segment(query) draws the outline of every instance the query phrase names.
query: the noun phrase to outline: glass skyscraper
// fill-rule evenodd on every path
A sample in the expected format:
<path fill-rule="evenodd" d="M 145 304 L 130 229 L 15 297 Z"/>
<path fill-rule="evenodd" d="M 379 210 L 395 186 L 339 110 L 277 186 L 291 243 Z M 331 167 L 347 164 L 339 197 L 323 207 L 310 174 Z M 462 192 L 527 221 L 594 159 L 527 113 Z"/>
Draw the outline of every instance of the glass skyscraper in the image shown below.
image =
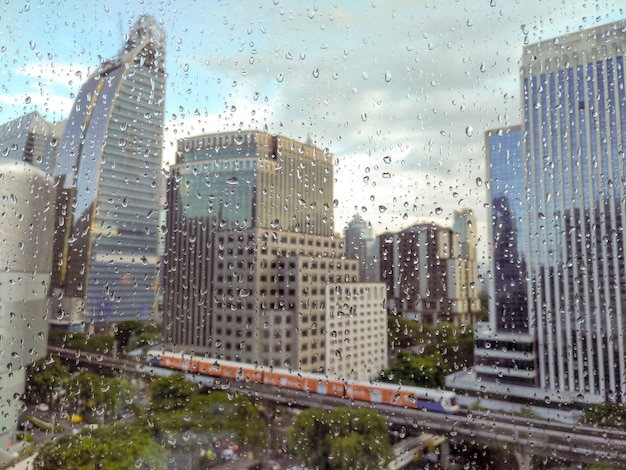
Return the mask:
<path fill-rule="evenodd" d="M 57 216 L 57 231 L 51 303 L 51 322 L 77 328 L 85 321 L 89 324 L 111 323 L 129 319 L 145 320 L 152 317 L 157 294 L 158 188 L 162 158 L 163 126 L 165 87 L 165 34 L 153 18 L 145 16 L 137 21 L 117 58 L 103 62 L 82 87 L 77 96 L 59 146 L 59 152 L 53 172 L 58 187 Z"/>
<path fill-rule="evenodd" d="M 573 33 L 525 47 L 521 67 L 524 169 L 527 179 L 528 228 L 529 240 L 527 264 L 530 278 L 529 303 L 530 328 L 536 330 L 539 385 L 542 389 L 559 393 L 574 400 L 626 398 L 626 362 L 624 329 L 626 302 L 626 276 L 624 262 L 624 228 L 626 224 L 626 179 L 623 154 L 626 132 L 626 95 L 624 73 L 624 51 L 626 47 L 626 20 Z"/>
<path fill-rule="evenodd" d="M 492 312 L 494 326 L 498 331 L 509 330 L 521 333 L 528 333 L 528 317 L 526 283 L 525 278 L 527 250 L 526 233 L 524 170 L 522 154 L 522 131 L 520 125 L 486 132 L 486 137 L 490 187 L 493 277 L 490 311 Z"/>

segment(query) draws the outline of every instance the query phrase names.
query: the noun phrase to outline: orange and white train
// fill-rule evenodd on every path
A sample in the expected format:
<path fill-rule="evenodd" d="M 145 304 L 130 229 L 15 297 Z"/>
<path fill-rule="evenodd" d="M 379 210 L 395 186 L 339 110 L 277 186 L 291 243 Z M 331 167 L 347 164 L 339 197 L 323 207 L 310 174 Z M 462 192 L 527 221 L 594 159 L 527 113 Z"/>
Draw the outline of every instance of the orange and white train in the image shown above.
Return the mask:
<path fill-rule="evenodd" d="M 152 350 L 148 352 L 149 365 L 153 366 L 181 371 L 195 375 L 213 377 L 267 385 L 321 395 L 351 399 L 366 402 L 419 409 L 443 413 L 453 414 L 458 412 L 459 406 L 454 392 L 393 384 L 355 381 L 347 381 L 318 374 L 279 369 L 185 354 Z"/>

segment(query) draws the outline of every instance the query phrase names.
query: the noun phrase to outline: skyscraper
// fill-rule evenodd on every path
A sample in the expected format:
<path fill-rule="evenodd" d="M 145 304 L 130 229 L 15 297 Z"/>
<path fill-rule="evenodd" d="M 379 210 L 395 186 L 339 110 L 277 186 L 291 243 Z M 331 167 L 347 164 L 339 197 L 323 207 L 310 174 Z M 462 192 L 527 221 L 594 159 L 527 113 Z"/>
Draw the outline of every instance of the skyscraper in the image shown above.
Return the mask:
<path fill-rule="evenodd" d="M 168 182 L 168 211 L 165 264 L 163 332 L 167 341 L 184 349 L 207 353 L 214 357 L 313 371 L 325 371 L 330 367 L 326 356 L 327 318 L 342 307 L 328 304 L 329 292 L 338 284 L 350 284 L 354 302 L 362 306 L 359 296 L 369 303 L 364 313 L 375 325 L 386 324 L 385 299 L 375 294 L 377 287 L 358 284 L 358 260 L 346 258 L 344 240 L 333 235 L 333 168 L 331 154 L 312 145 L 257 131 L 237 131 L 227 133 L 204 135 L 182 140 L 178 143 L 178 164 L 171 166 Z M 369 358 L 373 375 L 386 365 L 386 335 L 380 331 L 384 344 L 369 339 L 370 349 L 356 348 L 351 350 Z M 353 362 L 336 364 L 337 369 L 359 368 L 364 358 L 355 356 Z M 371 361 L 373 355 L 381 360 Z"/>
<path fill-rule="evenodd" d="M 489 169 L 491 220 L 490 228 L 492 253 L 491 259 L 492 265 L 491 269 L 493 282 L 489 283 L 489 323 L 476 323 L 475 360 L 474 371 L 485 388 L 493 391 L 494 384 L 503 384 L 508 393 L 528 396 L 529 391 L 519 387 L 534 387 L 538 385 L 535 344 L 535 331 L 529 328 L 526 260 L 528 256 L 528 243 L 526 197 L 522 143 L 523 136 L 521 125 L 487 131 L 485 137 Z"/>
<path fill-rule="evenodd" d="M 490 171 L 491 230 L 493 275 L 490 310 L 492 314 L 493 326 L 500 331 L 510 330 L 519 333 L 528 333 L 528 317 L 526 283 L 527 233 L 526 229 L 524 172 L 522 150 L 522 130 L 520 125 L 507 128 L 494 130 L 486 132 L 487 152 L 487 159 Z"/>
<path fill-rule="evenodd" d="M 529 247 L 527 263 L 530 278 L 529 303 L 530 328 L 536 328 L 539 387 L 568 396 L 600 400 L 626 396 L 626 363 L 625 342 L 626 276 L 624 258 L 624 243 L 626 180 L 624 172 L 624 137 L 626 133 L 626 87 L 624 71 L 624 52 L 626 48 L 626 21 L 620 21 L 548 40 L 524 47 L 521 69 L 522 91 L 524 172 L 527 176 L 527 190 Z"/>
<path fill-rule="evenodd" d="M 626 47 L 626 20 L 525 46 L 521 69 L 523 124 L 521 128 L 521 155 L 517 145 L 516 128 L 488 135 L 493 200 L 494 288 L 491 325 L 477 326 L 476 373 L 484 379 L 481 386 L 488 391 L 566 402 L 597 402 L 626 399 L 625 311 L 626 307 L 626 270 L 624 260 L 624 228 L 626 224 L 626 184 L 623 149 L 626 132 L 626 97 L 624 71 L 624 51 Z M 526 279 L 526 313 L 523 294 L 516 287 L 523 272 Z M 462 379 L 468 388 L 477 387 Z M 523 202 L 524 210 L 520 211 L 519 199 Z M 452 386 L 455 377 L 446 382 Z"/>
<path fill-rule="evenodd" d="M 152 17 L 144 16 L 136 22 L 118 57 L 100 64 L 79 91 L 59 146 L 59 152 L 53 174 L 58 183 L 57 225 L 51 304 L 51 322 L 68 327 L 78 327 L 85 321 L 89 324 L 105 324 L 128 319 L 146 320 L 152 317 L 157 292 L 158 187 L 161 168 L 165 88 L 165 34 Z"/>
<path fill-rule="evenodd" d="M 51 144 L 53 137 L 54 128 L 52 124 L 44 120 L 38 112 L 34 111 L 0 126 L 0 150 L 2 157 L 17 161 L 22 161 L 38 167 L 46 172 L 50 172 L 50 166 Z"/>
<path fill-rule="evenodd" d="M 358 259 L 359 263 L 359 276 L 361 281 L 370 281 L 372 282 L 380 280 L 379 250 L 379 242 L 370 224 L 358 215 L 356 215 L 348 224 L 345 231 L 346 253 L 347 257 Z"/>

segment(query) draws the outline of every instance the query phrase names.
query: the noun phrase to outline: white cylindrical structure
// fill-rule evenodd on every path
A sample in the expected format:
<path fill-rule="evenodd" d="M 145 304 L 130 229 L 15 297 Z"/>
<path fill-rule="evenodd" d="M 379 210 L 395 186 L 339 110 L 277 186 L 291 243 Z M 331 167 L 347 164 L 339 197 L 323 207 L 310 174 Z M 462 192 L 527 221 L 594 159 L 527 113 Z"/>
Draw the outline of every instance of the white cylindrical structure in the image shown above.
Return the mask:
<path fill-rule="evenodd" d="M 0 162 L 0 385 L 0 449 L 6 449 L 14 433 L 21 404 L 19 398 L 24 393 L 25 381 L 25 368 L 46 354 L 48 326 L 46 315 L 46 300 L 50 281 L 53 243 L 54 218 L 55 216 L 53 179 L 37 168 L 22 162 Z"/>

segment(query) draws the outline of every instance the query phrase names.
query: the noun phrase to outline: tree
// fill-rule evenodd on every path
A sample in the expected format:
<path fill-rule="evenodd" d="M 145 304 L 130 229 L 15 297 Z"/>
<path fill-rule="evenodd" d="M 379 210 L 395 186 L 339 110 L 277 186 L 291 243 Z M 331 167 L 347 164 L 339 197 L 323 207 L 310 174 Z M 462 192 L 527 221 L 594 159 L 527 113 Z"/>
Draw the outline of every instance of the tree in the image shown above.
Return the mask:
<path fill-rule="evenodd" d="M 117 347 L 118 351 L 122 352 L 126 352 L 130 341 L 131 336 L 137 331 L 141 330 L 143 324 L 141 322 L 134 320 L 127 320 L 121 322 L 116 325 L 114 335 L 117 342 Z"/>
<path fill-rule="evenodd" d="M 289 445 L 298 458 L 306 462 L 310 466 L 322 470 L 367 469 L 385 468 L 392 457 L 392 448 L 388 438 L 388 429 L 385 422 L 376 411 L 368 408 L 337 408 L 332 411 L 317 409 L 310 409 L 302 412 L 296 419 L 289 435 Z"/>
<path fill-rule="evenodd" d="M 606 402 L 601 404 L 588 406 L 583 417 L 583 423 L 603 427 L 610 427 L 626 429 L 626 406 L 620 403 Z"/>
<path fill-rule="evenodd" d="M 185 379 L 184 373 L 180 372 L 169 376 L 156 379 L 150 385 L 151 408 L 156 411 L 161 410 L 174 410 L 181 409 L 187 406 L 192 396 L 197 390 L 196 385 Z"/>
<path fill-rule="evenodd" d="M 131 468 L 163 468 L 166 463 L 166 451 L 156 442 L 150 429 L 146 425 L 119 423 L 121 424 L 107 426 L 77 435 L 69 435 L 62 437 L 47 444 L 39 451 L 33 467 L 42 470 L 54 470 L 61 468 L 68 470 L 86 470 L 96 468 L 122 469 Z"/>
<path fill-rule="evenodd" d="M 167 435 L 179 433 L 191 432 L 217 439 L 227 438 L 236 442 L 241 445 L 257 449 L 265 447 L 267 432 L 265 422 L 257 410 L 247 397 L 243 395 L 216 391 L 206 394 L 196 391 L 190 398 L 186 406 L 173 411 L 153 412 L 152 417 L 156 429 Z"/>
<path fill-rule="evenodd" d="M 413 385 L 434 388 L 443 387 L 445 383 L 445 376 L 443 364 L 443 360 L 440 354 L 416 356 L 407 351 L 400 351 L 397 356 L 393 361 L 390 368 L 384 371 L 381 375 L 383 380 L 394 383 L 400 383 L 404 385 Z"/>
<path fill-rule="evenodd" d="M 97 409 L 102 407 L 106 410 L 106 414 L 116 416 L 119 406 L 133 396 L 134 392 L 133 386 L 126 380 L 115 377 L 105 377 L 90 373 L 86 373 L 75 377 L 68 384 L 69 398 L 74 400 L 74 410 L 78 413 L 93 413 Z"/>
<path fill-rule="evenodd" d="M 40 403 L 43 402 L 49 403 L 53 396 L 53 391 L 57 388 L 65 386 L 70 377 L 69 369 L 58 361 L 46 356 L 27 367 L 27 383 L 28 401 Z"/>

